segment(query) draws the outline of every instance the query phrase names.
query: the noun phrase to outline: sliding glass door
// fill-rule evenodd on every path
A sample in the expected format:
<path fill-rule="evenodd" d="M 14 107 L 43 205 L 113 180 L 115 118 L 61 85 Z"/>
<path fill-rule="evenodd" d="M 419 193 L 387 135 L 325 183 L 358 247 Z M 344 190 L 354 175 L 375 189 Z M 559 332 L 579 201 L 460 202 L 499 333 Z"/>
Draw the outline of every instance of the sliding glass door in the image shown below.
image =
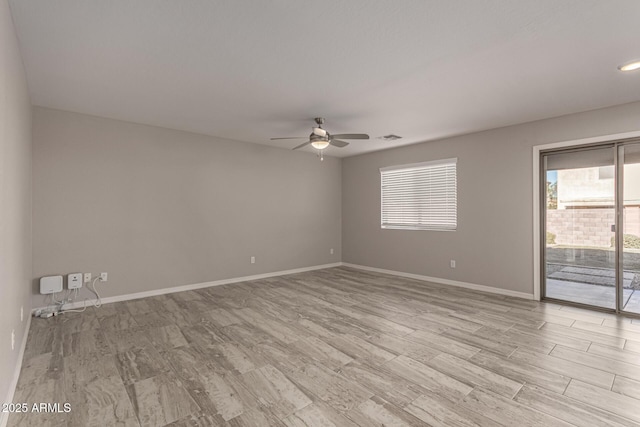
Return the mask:
<path fill-rule="evenodd" d="M 619 195 L 622 220 L 620 226 L 620 240 L 618 247 L 620 254 L 620 271 L 623 278 L 622 283 L 622 297 L 619 310 L 635 314 L 640 314 L 640 144 L 625 144 L 618 147 L 619 181 Z"/>
<path fill-rule="evenodd" d="M 548 154 L 543 156 L 546 200 L 545 205 L 545 264 L 545 297 L 603 308 L 615 309 L 616 305 L 615 186 L 614 146 L 593 148 Z"/>
<path fill-rule="evenodd" d="M 636 141 L 623 141 L 598 146 L 543 153 L 541 157 L 543 201 L 542 205 L 543 231 L 543 298 L 640 315 L 640 143 Z"/>

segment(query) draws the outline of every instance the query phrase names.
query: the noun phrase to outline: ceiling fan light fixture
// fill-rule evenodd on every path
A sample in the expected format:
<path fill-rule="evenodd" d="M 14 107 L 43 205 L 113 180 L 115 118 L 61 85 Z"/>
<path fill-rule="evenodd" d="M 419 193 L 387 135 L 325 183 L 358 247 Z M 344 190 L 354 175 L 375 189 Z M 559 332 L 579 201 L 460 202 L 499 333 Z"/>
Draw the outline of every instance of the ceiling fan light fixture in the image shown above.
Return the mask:
<path fill-rule="evenodd" d="M 640 69 L 640 61 L 635 61 L 622 65 L 618 67 L 619 70 L 624 72 L 629 71 L 633 71 L 639 69 Z"/>
<path fill-rule="evenodd" d="M 327 140 L 316 140 L 311 142 L 311 145 L 315 148 L 319 150 L 322 150 L 328 147 L 329 145 L 329 141 Z"/>

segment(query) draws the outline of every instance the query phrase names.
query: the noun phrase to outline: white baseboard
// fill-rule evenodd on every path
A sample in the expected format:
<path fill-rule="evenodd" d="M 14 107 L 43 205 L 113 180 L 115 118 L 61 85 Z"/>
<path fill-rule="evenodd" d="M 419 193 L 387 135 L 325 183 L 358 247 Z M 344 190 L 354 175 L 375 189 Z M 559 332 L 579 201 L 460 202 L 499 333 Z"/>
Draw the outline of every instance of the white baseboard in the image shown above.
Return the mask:
<path fill-rule="evenodd" d="M 229 284 L 248 281 L 293 274 L 341 266 L 341 262 L 293 269 L 240 277 L 207 282 L 202 283 L 185 285 L 148 291 L 101 298 L 103 304 L 125 301 L 149 297 L 198 289 Z M 73 309 L 81 309 L 85 306 L 85 301 L 77 301 L 64 306 L 64 310 Z M 91 305 L 97 300 L 86 300 L 87 307 Z M 33 313 L 37 310 L 47 308 L 45 307 L 33 308 Z"/>
<path fill-rule="evenodd" d="M 369 271 L 387 274 L 441 284 L 454 286 L 484 292 L 532 300 L 535 298 L 533 294 L 509 290 L 471 283 L 433 277 L 384 269 L 348 263 L 342 263 L 343 266 Z"/>
<path fill-rule="evenodd" d="M 192 290 L 229 284 L 299 273 L 342 266 L 410 278 L 430 282 L 497 294 L 532 300 L 535 295 L 526 293 L 514 291 L 471 283 L 433 277 L 354 264 L 341 262 L 333 263 L 253 275 L 194 284 L 185 285 L 148 291 L 102 298 L 102 304 L 118 302 Z M 73 303 L 65 305 L 65 309 L 75 309 L 82 308 L 86 302 L 78 301 Z M 96 300 L 87 300 L 87 305 L 91 305 Z M 33 308 L 34 311 L 47 307 Z"/>
<path fill-rule="evenodd" d="M 0 403 L 12 403 L 20 374 L 30 328 L 31 320 L 31 316 L 28 316 L 26 325 L 21 345 L 16 364 L 14 375 L 11 383 L 6 397 L 4 401 Z M 10 412 L 0 412 L 0 427 L 6 427 L 9 418 Z"/>

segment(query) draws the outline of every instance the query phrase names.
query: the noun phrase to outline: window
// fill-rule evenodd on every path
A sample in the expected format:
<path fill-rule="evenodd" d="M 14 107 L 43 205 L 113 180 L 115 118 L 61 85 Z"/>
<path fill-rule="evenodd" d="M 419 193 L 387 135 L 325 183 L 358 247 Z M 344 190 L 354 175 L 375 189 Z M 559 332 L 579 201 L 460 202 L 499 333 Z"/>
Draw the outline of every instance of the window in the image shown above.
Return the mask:
<path fill-rule="evenodd" d="M 613 165 L 609 165 L 611 166 L 600 166 L 598 170 L 598 179 L 602 180 L 605 179 L 613 179 L 614 175 L 615 169 Z"/>
<path fill-rule="evenodd" d="M 457 224 L 457 158 L 429 162 L 387 167 L 380 169 L 381 179 L 381 228 L 392 229 L 456 231 Z"/>

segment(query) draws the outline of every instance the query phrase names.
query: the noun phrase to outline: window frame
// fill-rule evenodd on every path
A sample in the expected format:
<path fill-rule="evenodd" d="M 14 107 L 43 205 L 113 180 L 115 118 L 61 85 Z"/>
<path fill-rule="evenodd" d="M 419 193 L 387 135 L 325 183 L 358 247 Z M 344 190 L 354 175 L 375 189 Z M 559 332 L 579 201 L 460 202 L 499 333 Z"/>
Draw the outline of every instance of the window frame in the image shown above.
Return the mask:
<path fill-rule="evenodd" d="M 458 182 L 458 171 L 457 169 L 458 157 L 430 161 L 384 167 L 379 169 L 380 177 L 380 225 L 381 229 L 400 230 L 435 231 L 457 231 L 458 227 L 458 198 L 457 194 Z M 384 223 L 384 205 L 383 175 L 388 172 L 399 171 L 423 170 L 440 166 L 452 166 L 454 167 L 453 189 L 454 199 L 453 227 L 443 224 L 437 225 L 433 223 L 429 224 L 425 223 L 421 224 L 398 224 Z M 447 181 L 444 192 L 450 190 L 450 185 Z M 426 211 L 423 215 L 429 215 Z"/>

